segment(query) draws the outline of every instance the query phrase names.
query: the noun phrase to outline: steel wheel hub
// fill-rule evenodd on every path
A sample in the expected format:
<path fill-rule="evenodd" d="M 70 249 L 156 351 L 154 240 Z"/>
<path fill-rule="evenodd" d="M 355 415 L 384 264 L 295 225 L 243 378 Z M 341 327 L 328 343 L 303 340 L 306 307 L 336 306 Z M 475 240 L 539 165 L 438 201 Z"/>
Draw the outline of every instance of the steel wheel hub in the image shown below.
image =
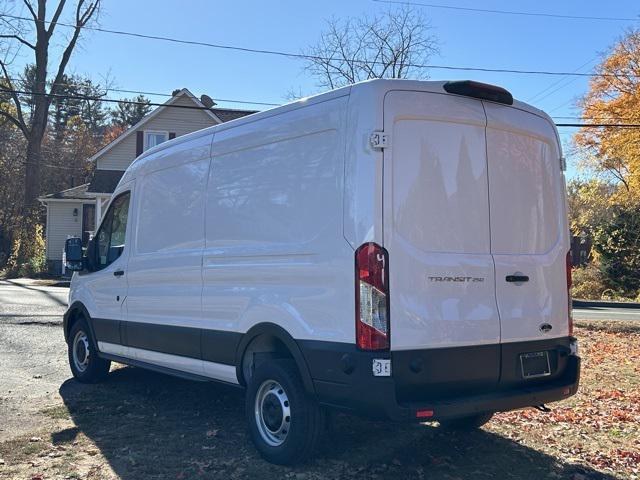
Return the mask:
<path fill-rule="evenodd" d="M 265 442 L 271 446 L 279 446 L 284 443 L 290 430 L 291 418 L 290 402 L 286 393 L 282 386 L 278 382 L 271 380 L 266 380 L 260 387 L 256 396 L 255 407 L 255 418 L 259 433 Z"/>
<path fill-rule="evenodd" d="M 82 331 L 78 331 L 75 336 L 73 342 L 73 361 L 76 368 L 79 372 L 83 372 L 87 369 L 89 362 L 90 356 L 90 352 L 88 336 Z"/>

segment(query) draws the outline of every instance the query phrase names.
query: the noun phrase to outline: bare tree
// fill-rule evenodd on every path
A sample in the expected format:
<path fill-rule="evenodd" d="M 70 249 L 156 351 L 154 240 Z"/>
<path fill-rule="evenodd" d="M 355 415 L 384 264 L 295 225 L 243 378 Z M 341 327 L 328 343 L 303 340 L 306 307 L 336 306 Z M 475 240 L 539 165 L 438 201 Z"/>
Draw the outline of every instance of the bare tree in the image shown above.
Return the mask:
<path fill-rule="evenodd" d="M 40 192 L 40 181 L 43 152 L 43 144 L 49 120 L 49 109 L 64 83 L 65 71 L 83 29 L 97 15 L 101 0 L 77 0 L 69 13 L 74 18 L 63 25 L 69 28 L 69 34 L 54 37 L 54 33 L 62 30 L 63 26 L 58 27 L 69 1 L 59 0 L 51 16 L 47 16 L 47 4 L 51 5 L 51 0 L 20 0 L 28 20 L 20 20 L 21 15 L 0 15 L 0 94 L 9 100 L 0 103 L 0 117 L 16 126 L 24 138 L 26 144 L 23 191 L 21 213 L 17 230 L 13 232 L 14 242 L 19 246 L 12 260 L 13 264 L 21 264 L 36 255 L 33 239 L 37 228 L 38 216 L 37 199 Z M 25 48 L 33 52 L 33 70 L 28 93 L 20 93 L 20 85 L 25 86 L 25 81 L 16 80 L 19 76 L 11 73 L 12 63 Z M 62 44 L 62 53 L 56 61 L 52 59 L 51 47 Z M 13 2 L 5 0 L 1 4 L 3 8 L 0 14 L 7 14 L 11 5 L 20 1 Z M 49 78 L 49 67 L 53 65 L 53 76 Z"/>
<path fill-rule="evenodd" d="M 318 79 L 319 86 L 332 89 L 366 79 L 381 78 L 416 78 L 423 79 L 428 77 L 426 68 L 422 67 L 431 57 L 439 52 L 437 40 L 430 32 L 430 24 L 420 11 L 405 6 L 374 17 L 367 16 L 341 21 L 335 18 L 327 21 L 327 28 L 322 34 L 318 43 L 304 52 L 308 59 L 307 70 Z"/>
<path fill-rule="evenodd" d="M 62 43 L 63 49 L 54 71 L 53 77 L 49 79 L 50 53 L 54 35 L 67 5 L 67 0 L 59 0 L 51 16 L 47 18 L 47 0 L 22 0 L 30 20 L 22 21 L 0 16 L 0 92 L 9 96 L 10 102 L 0 105 L 0 117 L 4 117 L 18 128 L 26 140 L 26 163 L 24 171 L 24 190 L 22 214 L 26 224 L 32 223 L 35 212 L 36 201 L 39 194 L 42 157 L 42 145 L 46 130 L 51 102 L 61 87 L 67 66 L 84 27 L 97 16 L 101 0 L 77 0 L 73 8 L 73 23 L 68 23 L 70 34 L 56 36 L 55 46 Z M 19 76 L 10 74 L 11 59 L 18 55 L 18 51 L 25 48 L 31 50 L 34 56 L 32 90 L 29 94 L 29 112 L 24 111 L 16 79 Z"/>

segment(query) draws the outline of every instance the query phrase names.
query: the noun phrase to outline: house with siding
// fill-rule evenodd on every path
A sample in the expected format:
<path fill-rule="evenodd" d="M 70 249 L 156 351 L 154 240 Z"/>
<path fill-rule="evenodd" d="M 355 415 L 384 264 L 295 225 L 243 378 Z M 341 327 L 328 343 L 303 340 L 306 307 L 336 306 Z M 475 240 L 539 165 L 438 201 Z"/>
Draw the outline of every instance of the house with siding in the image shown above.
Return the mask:
<path fill-rule="evenodd" d="M 151 112 L 132 127 L 97 152 L 88 160 L 95 163 L 95 170 L 90 182 L 62 191 L 42 196 L 38 199 L 46 208 L 46 253 L 48 268 L 51 273 L 60 273 L 62 266 L 62 255 L 66 239 L 72 236 L 82 238 L 85 246 L 95 231 L 117 185 L 124 172 L 134 159 L 144 151 L 167 140 L 211 126 L 248 115 L 256 111 L 217 108 L 213 106 L 208 108 L 186 88 L 178 91 L 166 102 Z"/>

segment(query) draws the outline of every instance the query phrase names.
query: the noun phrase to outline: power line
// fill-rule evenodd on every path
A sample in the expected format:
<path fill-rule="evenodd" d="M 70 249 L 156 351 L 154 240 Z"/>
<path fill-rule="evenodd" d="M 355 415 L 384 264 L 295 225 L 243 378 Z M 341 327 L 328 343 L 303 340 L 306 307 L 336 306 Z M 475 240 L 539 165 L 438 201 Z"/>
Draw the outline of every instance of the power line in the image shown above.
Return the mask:
<path fill-rule="evenodd" d="M 610 123 L 555 123 L 556 127 L 580 128 L 587 127 L 599 128 L 604 127 L 634 128 L 640 128 L 640 124 L 632 124 Z"/>
<path fill-rule="evenodd" d="M 110 91 L 115 92 L 136 94 L 153 96 L 172 97 L 173 95 L 168 93 L 164 93 L 147 91 L 123 89 L 108 87 L 104 87 L 105 93 Z M 246 100 L 229 99 L 219 98 L 211 98 L 216 102 L 234 103 L 243 104 L 248 104 L 266 106 L 279 106 L 282 104 L 276 103 L 262 102 Z M 79 87 L 88 86 L 101 87 L 97 84 L 79 83 L 65 82 L 53 82 L 51 84 L 74 87 Z M 25 80 L 20 78 L 8 78 L 12 82 L 25 82 Z"/>
<path fill-rule="evenodd" d="M 215 114 L 216 107 L 211 107 L 213 108 L 185 105 L 168 105 L 164 103 L 150 102 L 142 102 L 131 100 L 122 100 L 91 96 L 76 95 L 56 94 L 36 92 L 13 89 L 0 88 L 0 92 L 5 93 L 12 93 L 22 95 L 47 96 L 50 97 L 77 100 L 97 101 L 111 103 L 116 103 L 138 105 L 145 105 L 172 108 L 177 108 L 197 110 L 205 110 L 210 111 Z"/>
<path fill-rule="evenodd" d="M 38 165 L 50 168 L 72 170 L 76 171 L 84 168 L 84 166 L 80 166 L 74 167 L 72 166 L 58 165 L 46 163 L 39 163 L 24 161 L 22 161 L 18 163 L 20 163 L 26 166 L 29 165 Z"/>
<path fill-rule="evenodd" d="M 245 104 L 265 106 L 278 106 L 283 105 L 280 103 L 274 103 L 264 102 L 245 100 L 229 99 L 219 98 L 211 98 L 216 102 L 234 103 L 241 104 Z M 147 95 L 156 96 L 172 97 L 174 95 L 170 94 L 144 91 L 121 89 L 109 88 L 105 88 L 106 91 Z"/>
<path fill-rule="evenodd" d="M 128 100 L 107 99 L 98 97 L 57 94 L 50 94 L 37 92 L 33 92 L 0 88 L 0 92 L 20 94 L 21 95 L 32 95 L 47 96 L 61 98 L 73 99 L 98 101 L 139 105 L 159 106 L 169 108 L 178 108 L 198 110 L 209 110 L 215 113 L 215 109 L 210 109 L 206 107 L 179 105 L 169 105 L 158 103 L 148 102 L 140 102 Z M 610 123 L 554 123 L 558 127 L 573 127 L 577 128 L 588 127 L 610 127 L 633 128 L 640 128 L 640 124 Z M 578 118 L 576 117 L 557 117 L 560 118 Z M 587 117 L 582 118 L 586 120 L 591 119 Z"/>
<path fill-rule="evenodd" d="M 563 85 L 561 85 L 566 79 L 566 77 L 562 77 L 552 83 L 547 87 L 533 96 L 528 99 L 527 102 L 531 102 L 535 100 L 539 102 L 576 81 L 577 77 L 571 79 Z M 596 60 L 599 57 L 595 57 L 580 66 L 575 69 L 574 72 L 579 72 L 580 70 Z M 557 86 L 558 87 L 549 92 L 553 88 Z"/>
<path fill-rule="evenodd" d="M 180 39 L 172 37 L 153 35 L 94 27 L 85 26 L 84 29 L 112 34 L 181 44 L 192 45 L 249 53 L 264 54 L 290 58 L 318 61 L 332 61 L 332 58 L 306 54 L 244 47 L 190 40 Z M 566 76 L 593 77 L 591 76 L 615 77 L 614 74 L 591 72 L 586 73 L 538 70 L 523 70 L 500 68 L 471 67 L 429 64 L 416 64 L 408 63 L 405 67 L 459 71 L 467 71 L 514 74 L 535 75 Z M 0 14 L 0 16 L 21 20 L 32 21 L 34 19 L 8 14 Z M 373 64 L 385 64 L 382 62 L 370 62 L 354 59 L 354 63 Z M 54 22 L 59 25 L 75 29 L 75 25 L 59 22 Z M 631 74 L 628 76 L 640 77 L 640 75 Z M 45 21 L 49 24 L 54 23 Z"/>
<path fill-rule="evenodd" d="M 553 116 L 550 118 L 557 119 L 576 120 L 599 121 L 637 121 L 639 118 L 621 117 L 605 117 L 607 116 L 599 117 L 589 117 L 581 116 L 575 115 L 577 116 Z"/>
<path fill-rule="evenodd" d="M 590 16 L 583 16 L 556 14 L 537 12 L 531 12 L 475 8 L 436 4 L 431 4 L 407 1 L 383 0 L 372 0 L 375 2 L 381 3 L 420 6 L 426 7 L 478 13 L 501 14 L 506 15 L 529 16 L 551 18 L 555 18 L 575 20 L 615 21 L 639 21 L 640 18 L 610 17 Z"/>

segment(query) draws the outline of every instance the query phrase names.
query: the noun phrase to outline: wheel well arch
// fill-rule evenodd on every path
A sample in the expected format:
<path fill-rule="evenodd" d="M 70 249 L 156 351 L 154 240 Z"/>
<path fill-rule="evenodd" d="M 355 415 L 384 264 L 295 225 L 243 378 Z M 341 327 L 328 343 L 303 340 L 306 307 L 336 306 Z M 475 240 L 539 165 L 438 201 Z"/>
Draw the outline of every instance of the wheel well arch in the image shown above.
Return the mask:
<path fill-rule="evenodd" d="M 272 323 L 261 323 L 252 327 L 243 337 L 236 351 L 235 365 L 237 378 L 241 385 L 246 385 L 247 364 L 252 364 L 252 359 L 248 355 L 263 353 L 274 355 L 278 358 L 289 357 L 295 361 L 306 391 L 311 394 L 315 394 L 315 390 L 310 372 L 302 351 L 293 337 L 284 328 Z"/>
<path fill-rule="evenodd" d="M 96 339 L 95 338 L 93 327 L 90 316 L 85 306 L 80 302 L 76 301 L 68 308 L 64 315 L 63 324 L 64 333 L 65 341 L 69 341 L 68 340 L 69 333 L 75 322 L 81 317 L 85 319 L 88 325 L 92 338 Z"/>

